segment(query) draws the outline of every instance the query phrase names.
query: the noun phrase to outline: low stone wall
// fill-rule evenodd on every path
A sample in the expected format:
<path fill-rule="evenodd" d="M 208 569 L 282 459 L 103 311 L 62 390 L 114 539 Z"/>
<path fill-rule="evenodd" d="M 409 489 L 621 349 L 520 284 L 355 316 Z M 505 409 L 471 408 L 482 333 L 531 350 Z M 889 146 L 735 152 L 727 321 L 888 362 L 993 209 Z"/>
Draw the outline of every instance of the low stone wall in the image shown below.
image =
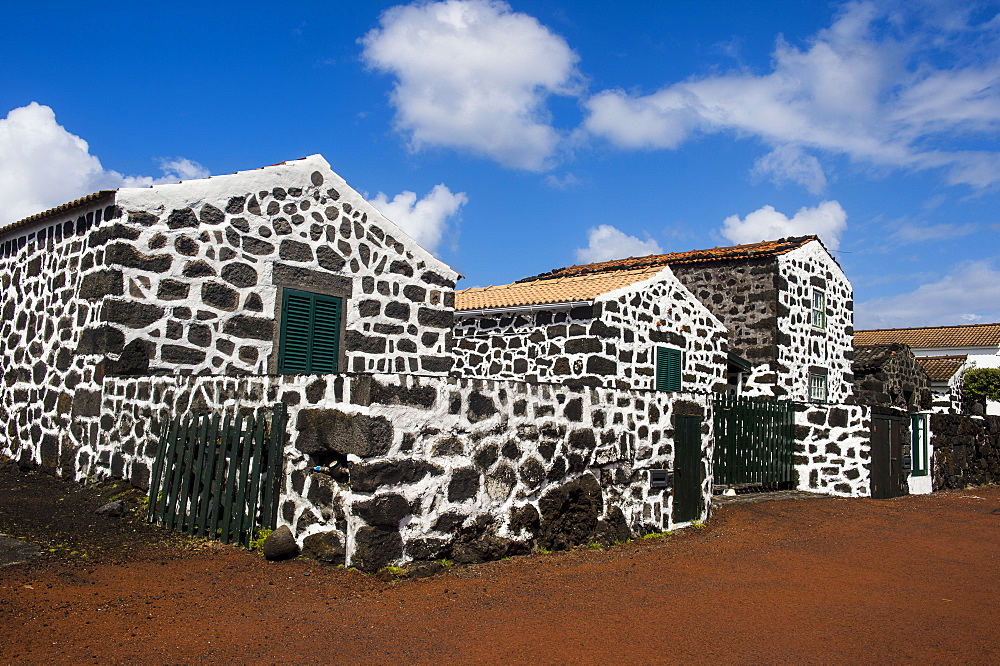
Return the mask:
<path fill-rule="evenodd" d="M 711 396 L 597 388 L 578 390 L 546 384 L 403 375 L 245 376 L 177 376 L 105 379 L 100 432 L 92 444 L 68 454 L 76 478 L 110 476 L 130 479 L 136 486 L 147 487 L 161 424 L 180 413 L 228 408 L 252 409 L 281 401 L 289 411 L 280 523 L 288 525 L 310 555 L 371 570 L 409 560 L 448 558 L 463 562 L 494 559 L 539 548 L 557 549 L 594 542 L 609 544 L 635 535 L 674 528 L 672 486 L 674 417 L 678 414 L 702 415 L 702 519 L 707 518 L 710 504 L 712 444 Z M 350 477 L 337 479 L 312 468 L 336 462 L 346 465 Z M 671 469 L 666 487 L 650 487 L 650 469 Z"/>
<path fill-rule="evenodd" d="M 932 414 L 930 426 L 933 451 L 932 467 L 933 489 L 963 488 L 969 485 L 978 485 L 990 483 L 1000 483 L 1000 416 L 975 417 L 955 414 Z"/>
<path fill-rule="evenodd" d="M 797 403 L 795 417 L 796 440 L 794 462 L 798 478 L 798 489 L 841 496 L 870 496 L 871 416 L 869 408 L 855 405 L 825 405 Z"/>

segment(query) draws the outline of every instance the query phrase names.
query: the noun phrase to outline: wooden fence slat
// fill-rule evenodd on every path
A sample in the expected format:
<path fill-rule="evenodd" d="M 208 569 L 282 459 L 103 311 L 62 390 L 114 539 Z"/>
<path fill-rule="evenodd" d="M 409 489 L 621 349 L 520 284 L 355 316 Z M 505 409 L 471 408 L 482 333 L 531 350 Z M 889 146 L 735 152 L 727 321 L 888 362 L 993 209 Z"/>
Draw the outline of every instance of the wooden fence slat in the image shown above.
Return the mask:
<path fill-rule="evenodd" d="M 252 438 L 256 423 L 255 415 L 250 414 L 245 429 L 246 436 L 243 441 L 243 447 L 241 451 L 239 481 L 234 508 L 238 509 L 234 514 L 234 522 L 232 528 L 234 535 L 238 540 L 242 540 L 245 520 L 247 496 L 247 488 L 249 481 L 249 469 L 253 447 Z"/>
<path fill-rule="evenodd" d="M 165 517 L 165 528 L 174 529 L 175 519 L 179 511 L 179 498 L 185 466 L 184 461 L 187 455 L 187 448 L 191 419 L 188 415 L 182 422 L 178 435 L 171 480 L 170 492 L 164 509 L 169 512 Z"/>
<path fill-rule="evenodd" d="M 160 478 L 163 472 L 164 460 L 166 454 L 167 442 L 169 441 L 170 421 L 165 421 L 162 425 L 153 467 L 151 472 L 149 496 L 150 500 L 147 505 L 146 520 L 152 522 L 156 514 L 156 500 L 159 496 Z"/>
<path fill-rule="evenodd" d="M 207 526 L 208 534 L 211 538 L 219 538 L 218 532 L 221 518 L 224 507 L 224 494 L 226 477 L 227 457 L 230 430 L 232 426 L 232 416 L 227 412 L 223 419 L 221 430 L 218 435 L 218 449 L 216 467 L 212 485 L 214 500 L 210 513 L 210 518 Z"/>
<path fill-rule="evenodd" d="M 196 521 L 195 533 L 199 536 L 207 536 L 206 527 L 209 514 L 215 500 L 213 488 L 215 465 L 219 452 L 218 441 L 219 418 L 218 414 L 213 414 L 206 433 L 203 463 L 201 469 L 202 495 L 199 501 L 199 509 Z"/>
<path fill-rule="evenodd" d="M 161 486 L 155 498 L 151 497 L 151 503 L 156 505 L 155 517 L 157 524 L 165 525 L 166 512 L 173 478 L 174 468 L 173 463 L 177 455 L 178 445 L 178 435 L 182 424 L 178 418 L 170 422 L 170 429 L 168 435 L 168 445 L 165 455 Z"/>
<path fill-rule="evenodd" d="M 238 475 L 237 471 L 243 427 L 243 414 L 237 413 L 230 435 L 227 451 L 227 476 L 225 490 L 223 494 L 224 508 L 222 527 L 222 543 L 230 543 L 232 531 L 231 526 L 233 510 L 235 486 Z"/>
<path fill-rule="evenodd" d="M 265 444 L 265 430 L 266 420 L 262 412 L 257 412 L 256 425 L 252 442 L 251 466 L 248 478 L 249 488 L 247 499 L 247 507 L 244 513 L 245 518 L 242 532 L 242 544 L 248 546 L 253 534 L 253 527 L 256 523 L 256 516 L 258 508 L 258 501 L 260 490 L 260 478 L 261 460 Z"/>
<path fill-rule="evenodd" d="M 202 414 L 198 419 L 198 424 L 195 430 L 192 451 L 192 459 L 189 471 L 190 489 L 188 501 L 185 512 L 185 530 L 190 536 L 195 533 L 196 522 L 199 508 L 198 504 L 202 488 L 202 471 L 206 451 L 207 439 L 207 432 L 211 417 L 207 414 Z"/>
<path fill-rule="evenodd" d="M 277 502 L 280 491 L 280 477 L 284 454 L 285 410 L 283 404 L 279 403 L 273 406 L 269 444 L 267 451 L 267 482 L 265 488 L 262 511 L 262 527 L 269 529 L 276 529 Z"/>

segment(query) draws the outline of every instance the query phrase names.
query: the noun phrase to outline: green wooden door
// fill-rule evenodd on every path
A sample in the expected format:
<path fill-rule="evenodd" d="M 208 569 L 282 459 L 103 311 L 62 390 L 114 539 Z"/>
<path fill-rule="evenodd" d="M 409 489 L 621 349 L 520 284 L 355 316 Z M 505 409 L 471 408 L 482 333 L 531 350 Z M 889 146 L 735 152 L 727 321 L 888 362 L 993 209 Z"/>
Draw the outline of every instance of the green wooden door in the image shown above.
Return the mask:
<path fill-rule="evenodd" d="M 902 462 L 902 419 L 874 414 L 872 420 L 870 490 L 872 498 L 886 499 L 900 496 L 904 494 Z"/>
<path fill-rule="evenodd" d="M 703 505 L 702 494 L 702 453 L 701 430 L 702 421 L 700 417 L 689 415 L 677 415 L 675 426 L 674 492 L 673 501 L 673 522 L 686 522 L 696 520 L 701 517 Z"/>

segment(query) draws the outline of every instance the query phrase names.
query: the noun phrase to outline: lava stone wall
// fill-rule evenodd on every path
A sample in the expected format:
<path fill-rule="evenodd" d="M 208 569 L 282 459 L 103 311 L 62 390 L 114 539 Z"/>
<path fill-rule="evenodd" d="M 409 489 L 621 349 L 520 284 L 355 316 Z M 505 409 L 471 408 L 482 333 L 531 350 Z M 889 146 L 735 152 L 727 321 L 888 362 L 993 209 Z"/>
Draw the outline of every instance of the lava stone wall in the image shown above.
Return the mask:
<path fill-rule="evenodd" d="M 841 496 L 864 497 L 870 496 L 871 432 L 871 416 L 869 407 L 853 405 L 816 405 L 795 403 L 795 453 L 793 459 L 798 479 L 798 489 Z"/>
<path fill-rule="evenodd" d="M 597 386 L 651 390 L 655 385 L 655 348 L 660 345 L 684 350 L 682 386 L 685 391 L 724 391 L 727 343 L 725 328 L 666 270 L 653 278 L 600 296 L 590 305 L 574 307 L 553 306 L 549 309 L 487 315 L 456 312 L 454 334 L 455 373 L 467 377 L 511 378 L 534 382 L 556 382 L 571 386 Z"/>
<path fill-rule="evenodd" d="M 341 370 L 360 372 L 408 372 L 444 376 L 451 368 L 450 342 L 456 273 L 418 246 L 347 185 L 320 156 L 271 167 L 172 185 L 117 190 L 88 207 L 56 214 L 0 238 L 0 266 L 3 381 L 0 453 L 58 471 L 77 469 L 72 456 L 97 442 L 103 377 L 170 374 L 263 374 L 275 372 L 281 298 L 285 287 L 344 297 Z"/>
<path fill-rule="evenodd" d="M 769 396 L 781 399 L 809 401 L 809 370 L 828 374 L 829 403 L 847 402 L 851 399 L 853 377 L 851 370 L 853 323 L 853 290 L 842 270 L 817 241 L 773 258 L 675 265 L 671 267 L 678 278 L 728 329 L 730 341 L 729 350 L 754 363 L 754 369 L 745 379 L 743 394 Z M 812 287 L 824 290 L 827 298 L 827 327 L 822 330 L 811 325 Z"/>
<path fill-rule="evenodd" d="M 853 376 L 851 365 L 853 358 L 853 289 L 842 270 L 818 242 L 814 241 L 778 257 L 779 276 L 787 286 L 779 280 L 779 369 L 776 391 L 785 391 L 782 395 L 792 400 L 809 401 L 809 372 L 821 372 L 828 375 L 828 403 L 837 404 L 853 401 Z M 813 288 L 819 288 L 826 293 L 827 325 L 825 329 L 811 326 Z"/>
<path fill-rule="evenodd" d="M 98 266 L 108 224 L 122 215 L 109 196 L 85 205 L 65 212 L 0 239 L 0 374 L 0 454 L 52 471 L 75 468 L 73 457 L 81 441 L 95 441 L 98 435 L 103 369 L 77 350 L 89 342 L 81 339 L 81 331 L 100 324 L 100 310 L 88 297 L 86 274 Z"/>
<path fill-rule="evenodd" d="M 495 559 L 540 548 L 557 549 L 598 542 L 609 544 L 635 535 L 672 528 L 672 471 L 665 487 L 650 487 L 649 469 L 673 469 L 675 415 L 690 414 L 703 416 L 702 518 L 709 516 L 712 443 L 710 401 L 707 396 L 596 388 L 579 390 L 520 382 L 395 375 L 253 376 L 249 377 L 181 376 L 106 379 L 102 416 L 106 421 L 99 444 L 79 455 L 79 476 L 119 476 L 146 487 L 160 425 L 178 413 L 232 408 L 249 409 L 283 401 L 288 410 L 285 479 L 279 522 L 290 526 L 309 555 L 371 571 L 400 561 L 448 558 L 461 562 Z M 345 464 L 350 476 L 338 479 L 312 469 L 335 461 Z"/>
<path fill-rule="evenodd" d="M 933 414 L 930 419 L 931 443 L 933 448 L 932 471 L 934 490 L 956 488 L 1000 482 L 1000 417 L 995 416 L 977 417 L 955 414 Z"/>
<path fill-rule="evenodd" d="M 909 411 L 929 410 L 933 403 L 927 375 L 916 361 L 909 349 L 904 347 L 877 365 L 860 367 L 856 362 L 852 368 L 854 379 L 854 394 L 856 403 L 874 406 L 894 407 Z"/>
<path fill-rule="evenodd" d="M 775 323 L 777 319 L 777 285 L 778 273 L 775 259 L 771 258 L 740 261 L 712 262 L 675 265 L 671 267 L 675 275 L 726 327 L 729 339 L 729 350 L 745 358 L 756 366 L 770 370 L 778 357 L 777 345 L 778 329 Z M 772 377 L 760 369 L 747 378 L 747 395 L 770 394 L 770 390 L 754 388 L 762 384 L 767 387 L 775 383 Z"/>

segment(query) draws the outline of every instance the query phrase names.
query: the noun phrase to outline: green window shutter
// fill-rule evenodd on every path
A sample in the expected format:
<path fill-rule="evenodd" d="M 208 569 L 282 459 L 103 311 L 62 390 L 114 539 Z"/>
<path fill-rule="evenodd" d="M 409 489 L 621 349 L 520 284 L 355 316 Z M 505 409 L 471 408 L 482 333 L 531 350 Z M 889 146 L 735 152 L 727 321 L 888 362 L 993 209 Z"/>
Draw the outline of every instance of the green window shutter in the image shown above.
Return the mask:
<path fill-rule="evenodd" d="M 283 291 L 282 314 L 280 333 L 278 371 L 283 374 L 306 373 L 333 373 L 338 371 L 339 336 L 342 314 L 342 300 L 335 297 L 287 289 Z"/>
<path fill-rule="evenodd" d="M 656 390 L 663 391 L 680 391 L 682 374 L 682 354 L 681 350 L 662 347 L 656 347 Z"/>
<path fill-rule="evenodd" d="M 336 298 L 317 295 L 314 304 L 314 323 L 312 343 L 312 372 L 336 373 L 338 369 L 339 339 L 338 333 L 341 316 L 341 300 Z"/>

